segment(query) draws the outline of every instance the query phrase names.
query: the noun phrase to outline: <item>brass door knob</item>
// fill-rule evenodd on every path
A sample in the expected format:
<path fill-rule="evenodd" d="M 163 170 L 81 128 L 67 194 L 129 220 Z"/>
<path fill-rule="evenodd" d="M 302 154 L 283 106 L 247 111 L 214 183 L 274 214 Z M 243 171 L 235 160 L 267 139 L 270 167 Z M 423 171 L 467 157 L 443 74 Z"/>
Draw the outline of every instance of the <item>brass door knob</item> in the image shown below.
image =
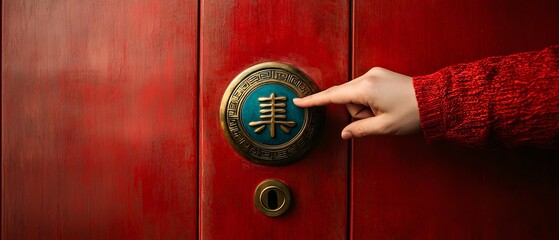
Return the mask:
<path fill-rule="evenodd" d="M 301 71 L 294 67 L 283 63 L 273 62 L 266 62 L 248 68 L 238 75 L 229 85 L 222 99 L 220 111 L 221 126 L 227 139 L 234 149 L 249 160 L 258 164 L 271 165 L 279 165 L 292 162 L 302 157 L 311 147 L 318 135 L 323 121 L 323 108 L 300 108 L 294 105 L 293 98 L 299 98 L 316 93 L 318 89 L 311 79 Z"/>

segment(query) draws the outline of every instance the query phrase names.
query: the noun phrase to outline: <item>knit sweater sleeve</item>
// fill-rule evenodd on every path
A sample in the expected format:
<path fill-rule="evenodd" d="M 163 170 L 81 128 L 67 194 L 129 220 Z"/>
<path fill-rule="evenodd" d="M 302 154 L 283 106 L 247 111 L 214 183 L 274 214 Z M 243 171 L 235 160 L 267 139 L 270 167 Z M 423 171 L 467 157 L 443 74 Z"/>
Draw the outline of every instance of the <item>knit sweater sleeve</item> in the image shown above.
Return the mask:
<path fill-rule="evenodd" d="M 533 145 L 548 148 L 555 148 L 559 146 L 559 44 L 540 51 L 520 53 L 506 56 L 486 58 L 475 62 L 455 65 L 442 69 L 431 75 L 414 77 L 413 81 L 419 108 L 421 124 L 425 137 L 429 142 L 448 141 L 469 146 L 477 147 Z"/>

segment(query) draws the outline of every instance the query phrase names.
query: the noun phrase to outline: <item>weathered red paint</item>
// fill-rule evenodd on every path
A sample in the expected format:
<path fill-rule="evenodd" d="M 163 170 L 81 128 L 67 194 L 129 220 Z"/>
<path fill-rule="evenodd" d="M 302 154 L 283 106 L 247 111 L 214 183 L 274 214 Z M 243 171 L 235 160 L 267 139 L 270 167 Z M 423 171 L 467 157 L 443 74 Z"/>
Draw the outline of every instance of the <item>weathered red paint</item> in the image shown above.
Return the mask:
<path fill-rule="evenodd" d="M 421 136 L 406 137 L 372 137 L 355 141 L 353 146 L 352 173 L 352 235 L 354 239 L 559 239 L 559 156 L 557 152 L 529 149 L 474 150 L 448 145 L 427 145 Z M 559 5 L 556 1 L 546 0 L 539 1 L 481 0 L 455 1 L 354 1 L 354 75 L 359 76 L 372 67 L 379 66 L 410 75 L 428 74 L 445 66 L 489 56 L 539 49 L 559 42 Z"/>
<path fill-rule="evenodd" d="M 356 77 L 374 66 L 381 66 L 410 75 L 427 74 L 447 65 L 488 56 L 536 49 L 559 42 L 559 5 L 552 0 L 529 1 L 494 0 L 444 1 L 376 1 L 354 0 L 352 12 L 348 1 L 201 1 L 200 18 L 198 23 L 198 1 L 2 1 L 2 239 L 194 239 L 198 235 L 205 239 L 343 239 L 349 235 L 356 239 L 559 239 L 559 153 L 530 149 L 498 150 L 475 150 L 446 145 L 426 145 L 421 136 L 403 137 L 372 137 L 354 141 L 352 150 L 338 136 L 349 117 L 342 106 L 328 106 L 325 133 L 310 154 L 295 164 L 279 167 L 259 166 L 245 160 L 228 145 L 220 129 L 218 113 L 221 97 L 230 81 L 244 68 L 263 61 L 282 61 L 297 66 L 311 77 L 322 90 L 347 81 L 350 70 Z M 281 179 L 292 191 L 294 203 L 287 215 L 272 219 L 261 215 L 253 205 L 253 192 L 259 182 L 269 178 Z M 353 155 L 349 174 L 347 155 Z M 348 175 L 352 189 L 348 194 Z M 353 34 L 349 27 L 353 17 Z"/>
<path fill-rule="evenodd" d="M 2 1 L 2 239 L 165 239 L 196 238 L 197 194 L 197 1 L 100 1 Z"/>
<path fill-rule="evenodd" d="M 262 61 L 280 61 L 290 63 L 308 74 L 322 90 L 348 80 L 349 6 L 348 1 L 330 1 L 316 0 L 312 1 L 213 1 L 201 1 L 201 58 L 200 125 L 200 199 L 200 234 L 203 239 L 291 239 L 344 239 L 347 234 L 347 143 L 339 138 L 339 133 L 349 118 L 342 106 L 330 106 L 327 110 L 326 127 L 321 139 L 313 150 L 303 159 L 288 166 L 274 167 L 256 165 L 244 159 L 227 143 L 220 127 L 219 109 L 222 96 L 230 81 L 245 68 Z M 291 190 L 294 202 L 289 212 L 279 218 L 269 218 L 261 214 L 254 206 L 253 193 L 260 182 L 270 177 L 283 181 Z"/>

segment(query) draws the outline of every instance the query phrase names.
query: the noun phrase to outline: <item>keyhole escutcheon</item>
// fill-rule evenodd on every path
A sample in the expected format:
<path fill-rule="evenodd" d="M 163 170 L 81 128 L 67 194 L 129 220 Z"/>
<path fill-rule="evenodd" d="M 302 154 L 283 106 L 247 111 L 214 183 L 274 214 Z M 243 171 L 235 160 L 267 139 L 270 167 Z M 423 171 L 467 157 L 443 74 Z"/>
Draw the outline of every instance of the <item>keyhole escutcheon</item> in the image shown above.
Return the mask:
<path fill-rule="evenodd" d="M 285 213 L 289 207 L 291 200 L 291 196 L 289 190 L 286 185 L 279 181 L 274 179 L 268 179 L 259 184 L 255 191 L 254 197 L 255 205 L 258 210 L 265 215 L 269 217 L 276 217 L 281 215 Z"/>

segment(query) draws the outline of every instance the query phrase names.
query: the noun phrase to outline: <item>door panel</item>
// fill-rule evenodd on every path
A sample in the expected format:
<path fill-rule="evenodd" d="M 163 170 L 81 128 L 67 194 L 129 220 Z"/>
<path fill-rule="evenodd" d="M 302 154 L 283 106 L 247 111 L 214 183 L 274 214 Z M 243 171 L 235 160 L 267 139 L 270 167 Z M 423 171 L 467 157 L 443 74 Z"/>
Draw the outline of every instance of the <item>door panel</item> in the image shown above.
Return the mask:
<path fill-rule="evenodd" d="M 197 1 L 2 1 L 2 239 L 157 239 L 196 238 L 197 222 Z"/>
<path fill-rule="evenodd" d="M 477 150 L 448 145 L 427 145 L 421 136 L 405 137 L 371 137 L 354 141 L 352 164 L 352 236 L 356 239 L 559 239 L 559 155 L 555 152 L 532 149 L 496 150 Z M 360 1 L 354 1 L 354 77 L 363 74 L 372 67 L 379 66 L 412 76 L 428 74 L 448 65 L 470 61 L 489 56 L 541 49 L 559 42 L 559 5 L 554 1 L 471 0 L 467 1 Z"/>
<path fill-rule="evenodd" d="M 200 223 L 202 239 L 256 239 L 260 238 L 275 239 L 341 239 L 347 236 L 347 150 L 347 143 L 339 138 L 339 133 L 348 120 L 345 108 L 338 106 L 331 106 L 326 109 L 326 120 L 324 132 L 314 148 L 302 159 L 290 165 L 277 167 L 257 165 L 244 159 L 229 145 L 221 130 L 219 111 L 221 99 L 229 83 L 243 70 L 257 63 L 269 61 L 285 62 L 299 68 L 313 79 L 321 90 L 348 81 L 349 2 L 345 1 L 317 1 L 201 1 L 201 47 L 200 150 L 201 216 Z M 291 208 L 286 214 L 276 218 L 269 218 L 263 215 L 254 207 L 253 194 L 258 184 L 269 177 L 283 181 L 291 191 L 293 200 Z"/>
<path fill-rule="evenodd" d="M 376 65 L 410 75 L 427 74 L 447 65 L 474 60 L 487 56 L 539 49 L 559 42 L 559 6 L 551 0 L 530 1 L 366 1 L 358 0 L 353 3 L 353 38 L 349 29 L 350 10 L 349 1 L 201 1 L 200 32 L 200 110 L 198 116 L 198 28 L 198 1 L 2 1 L 2 238 L 9 239 L 194 239 L 199 225 L 201 238 L 340 239 L 348 237 L 348 217 L 354 239 L 422 239 L 426 238 L 459 239 L 499 238 L 514 239 L 559 239 L 559 153 L 533 149 L 495 150 L 476 150 L 447 145 L 427 145 L 421 136 L 401 137 L 371 137 L 353 141 L 352 150 L 338 135 L 349 119 L 343 106 L 327 106 L 324 132 L 312 151 L 302 159 L 290 165 L 276 167 L 256 165 L 238 155 L 223 137 L 218 116 L 221 97 L 230 81 L 245 68 L 260 62 L 279 61 L 294 65 L 309 75 L 322 90 L 347 81 L 350 69 L 356 77 Z M 290 188 L 293 199 L 291 210 L 277 218 L 264 217 L 254 206 L 253 193 L 259 183 L 268 178 L 280 179 Z M 351 149 L 351 193 L 348 194 L 348 153 Z M 200 184 L 200 222 L 197 226 L 198 180 Z M 350 66 L 350 38 L 353 42 L 353 66 Z M 200 160 L 198 164 L 198 140 L 200 144 Z"/>

